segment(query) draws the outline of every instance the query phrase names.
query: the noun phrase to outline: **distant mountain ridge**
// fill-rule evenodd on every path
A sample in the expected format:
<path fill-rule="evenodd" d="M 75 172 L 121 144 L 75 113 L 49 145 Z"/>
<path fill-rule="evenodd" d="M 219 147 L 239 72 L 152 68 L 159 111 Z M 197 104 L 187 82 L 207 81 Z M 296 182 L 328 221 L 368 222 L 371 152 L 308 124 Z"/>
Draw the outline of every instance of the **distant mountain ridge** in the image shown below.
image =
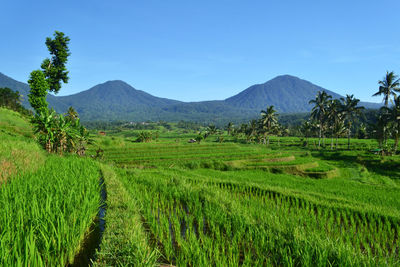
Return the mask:
<path fill-rule="evenodd" d="M 79 113 L 83 121 L 109 121 L 113 120 L 128 121 L 135 121 L 158 120 L 173 121 L 186 120 L 211 123 L 233 121 L 242 121 L 259 116 L 261 110 L 272 104 L 281 113 L 290 113 L 309 112 L 312 106 L 308 104 L 309 100 L 314 99 L 318 91 L 325 91 L 336 99 L 343 96 L 296 77 L 288 75 L 281 75 L 263 84 L 256 84 L 235 95 L 224 100 L 193 102 L 187 102 L 157 97 L 135 88 L 121 80 L 109 81 L 97 85 L 87 90 L 68 96 L 60 96 L 48 95 L 48 104 L 58 112 L 64 112 L 72 105 Z M 0 73 L 0 87 L 8 87 L 14 90 L 18 90 L 24 96 L 23 105 L 29 107 L 27 96 L 29 92 L 29 86 Z M 380 108 L 378 103 L 360 103 L 369 108 Z"/>
<path fill-rule="evenodd" d="M 338 94 L 313 84 L 309 82 L 290 75 L 282 75 L 274 78 L 266 82 L 267 83 L 253 85 L 236 95 L 226 99 L 225 101 L 232 106 L 249 108 L 259 110 L 264 109 L 268 105 L 273 104 L 278 111 L 282 113 L 302 112 L 309 111 L 311 107 L 308 103 L 310 99 L 314 99 L 318 91 L 324 91 L 334 98 L 338 98 L 343 97 Z"/>

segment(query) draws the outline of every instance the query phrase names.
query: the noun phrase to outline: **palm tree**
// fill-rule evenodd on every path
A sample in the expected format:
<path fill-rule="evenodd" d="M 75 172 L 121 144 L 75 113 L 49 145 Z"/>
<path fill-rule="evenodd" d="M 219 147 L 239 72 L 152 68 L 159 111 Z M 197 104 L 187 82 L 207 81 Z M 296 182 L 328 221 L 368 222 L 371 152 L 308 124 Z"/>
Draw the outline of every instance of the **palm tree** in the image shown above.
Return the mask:
<path fill-rule="evenodd" d="M 268 135 L 267 147 L 269 144 L 269 135 L 276 129 L 274 129 L 277 125 L 278 124 L 277 119 L 277 111 L 275 110 L 273 105 L 271 105 L 265 110 L 261 110 L 261 118 L 260 123 L 261 121 L 261 126 L 264 137 L 264 145 L 265 143 L 266 135 Z"/>
<path fill-rule="evenodd" d="M 400 80 L 397 75 L 395 75 L 393 71 L 389 73 L 387 70 L 385 77 L 380 81 L 378 81 L 379 87 L 379 91 L 372 96 L 376 96 L 381 95 L 383 94 L 384 98 L 383 99 L 384 104 L 387 108 L 389 101 L 392 102 L 391 96 L 396 97 L 396 93 L 394 92 L 400 92 Z"/>
<path fill-rule="evenodd" d="M 386 108 L 387 107 L 381 107 L 379 111 L 378 118 L 377 122 L 373 130 L 375 138 L 376 138 L 381 148 L 385 148 L 386 144 L 387 137 L 388 119 L 388 114 Z"/>
<path fill-rule="evenodd" d="M 247 132 L 245 132 L 247 140 L 247 142 L 248 142 L 252 141 L 255 137 L 257 133 L 258 128 L 258 124 L 259 125 L 257 120 L 251 120 L 249 124 L 247 126 L 245 130 Z"/>
<path fill-rule="evenodd" d="M 207 129 L 210 135 L 215 134 L 217 131 L 217 127 L 214 125 L 212 124 L 208 126 Z"/>
<path fill-rule="evenodd" d="M 344 122 L 344 115 L 341 113 L 339 113 L 338 120 L 335 121 L 333 126 L 332 127 L 332 132 L 336 139 L 335 149 L 336 148 L 337 150 L 338 146 L 338 140 L 339 136 L 343 136 L 346 131 L 346 128 Z"/>
<path fill-rule="evenodd" d="M 393 71 L 389 73 L 387 70 L 385 77 L 380 81 L 378 81 L 379 87 L 379 91 L 372 96 L 382 95 L 384 95 L 383 101 L 386 108 L 382 108 L 380 111 L 385 113 L 386 114 L 381 114 L 380 117 L 379 124 L 382 129 L 380 129 L 382 132 L 381 137 L 383 137 L 383 143 L 386 144 L 386 142 L 387 136 L 386 131 L 388 127 L 387 123 L 389 123 L 389 117 L 388 110 L 389 112 L 388 106 L 389 100 L 392 104 L 393 102 L 391 97 L 397 98 L 396 97 L 396 93 L 394 92 L 400 92 L 400 80 L 397 75 L 395 75 Z"/>
<path fill-rule="evenodd" d="M 331 149 L 333 149 L 333 139 L 335 135 L 338 136 L 336 131 L 340 128 L 338 128 L 339 123 L 342 119 L 341 105 L 339 100 L 335 99 L 328 102 L 327 113 L 327 117 L 329 125 L 329 127 L 331 135 Z"/>
<path fill-rule="evenodd" d="M 396 152 L 398 147 L 399 136 L 400 130 L 400 96 L 398 96 L 394 98 L 394 105 L 390 108 L 384 107 L 382 108 L 386 110 L 385 114 L 387 114 L 386 118 L 389 123 L 390 121 L 393 130 L 393 134 L 395 139 L 394 151 Z"/>
<path fill-rule="evenodd" d="M 303 144 L 304 146 L 308 145 L 308 139 L 312 134 L 312 125 L 310 121 L 304 121 L 300 128 L 301 133 L 303 134 L 306 139 L 305 143 Z"/>
<path fill-rule="evenodd" d="M 226 127 L 228 134 L 229 135 L 232 133 L 234 128 L 234 124 L 231 122 L 229 122 Z"/>
<path fill-rule="evenodd" d="M 75 121 L 79 118 L 79 114 L 78 113 L 72 106 L 70 106 L 65 115 L 66 118 L 71 121 Z"/>
<path fill-rule="evenodd" d="M 361 106 L 358 106 L 359 99 L 355 99 L 353 95 L 346 95 L 346 98 L 341 98 L 342 104 L 342 111 L 344 115 L 345 120 L 347 124 L 348 136 L 348 149 L 350 149 L 350 145 L 351 127 L 353 122 L 357 116 L 361 115 L 361 111 L 365 108 Z"/>
<path fill-rule="evenodd" d="M 311 117 L 319 122 L 319 138 L 318 147 L 320 147 L 321 143 L 321 139 L 324 127 L 324 125 L 327 115 L 327 108 L 329 101 L 329 100 L 333 97 L 329 95 L 324 91 L 318 91 L 318 93 L 315 99 L 309 101 L 309 104 L 314 104 L 314 107 L 312 108 Z"/>

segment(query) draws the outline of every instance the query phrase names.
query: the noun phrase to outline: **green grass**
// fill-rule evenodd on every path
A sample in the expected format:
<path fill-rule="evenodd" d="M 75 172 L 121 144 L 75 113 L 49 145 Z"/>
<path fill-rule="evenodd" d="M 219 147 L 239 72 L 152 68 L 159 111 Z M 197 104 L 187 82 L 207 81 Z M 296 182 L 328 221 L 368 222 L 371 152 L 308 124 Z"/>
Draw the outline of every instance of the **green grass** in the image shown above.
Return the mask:
<path fill-rule="evenodd" d="M 33 133 L 30 124 L 20 114 L 10 110 L 2 108 L 0 108 L 0 184 L 6 182 L 11 176 L 22 173 L 31 172 L 35 170 L 45 162 L 45 153 L 40 148 L 33 138 Z"/>

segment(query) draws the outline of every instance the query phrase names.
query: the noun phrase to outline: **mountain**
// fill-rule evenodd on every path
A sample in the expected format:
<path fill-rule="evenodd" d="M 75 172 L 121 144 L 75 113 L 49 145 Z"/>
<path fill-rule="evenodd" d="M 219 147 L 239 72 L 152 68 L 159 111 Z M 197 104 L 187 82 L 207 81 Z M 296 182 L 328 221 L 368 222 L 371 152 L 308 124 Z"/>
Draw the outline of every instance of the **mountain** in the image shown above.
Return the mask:
<path fill-rule="evenodd" d="M 338 99 L 343 96 L 313 84 L 311 82 L 289 75 L 280 75 L 265 83 L 253 85 L 236 95 L 226 99 L 225 102 L 230 105 L 239 108 L 243 108 L 259 110 L 264 109 L 268 106 L 273 105 L 281 113 L 289 113 L 308 112 L 313 107 L 309 103 L 310 99 L 314 99 L 319 91 L 324 91 L 335 99 Z M 379 108 L 380 104 L 364 102 L 365 103 L 359 103 L 369 108 Z"/>
<path fill-rule="evenodd" d="M 253 85 L 236 95 L 224 100 L 195 102 L 185 102 L 153 96 L 143 91 L 139 90 L 120 80 L 110 81 L 97 85 L 85 91 L 67 96 L 56 96 L 49 94 L 47 98 L 50 107 L 61 113 L 66 112 L 69 106 L 73 106 L 79 113 L 83 121 L 144 121 L 148 120 L 155 121 L 161 120 L 168 121 L 177 121 L 182 120 L 221 124 L 229 121 L 242 122 L 259 116 L 260 111 L 273 104 L 280 113 L 288 113 L 309 112 L 311 108 L 308 101 L 315 98 L 318 91 L 325 91 L 336 99 L 343 96 L 293 76 L 283 74 L 263 84 Z M 8 87 L 14 90 L 18 90 L 24 97 L 23 102 L 24 106 L 30 107 L 26 97 L 30 91 L 28 85 L 14 80 L 0 73 L 0 87 Z M 379 108 L 380 104 L 372 103 L 361 103 L 370 108 Z"/>
<path fill-rule="evenodd" d="M 28 99 L 28 96 L 30 89 L 29 85 L 15 80 L 7 76 L 0 72 L 0 87 L 7 87 L 15 91 L 19 91 L 19 92 L 22 96 L 22 103 L 24 107 L 31 109 Z M 51 94 L 47 94 L 47 100 L 50 106 L 53 107 L 57 107 L 58 110 L 63 110 L 68 108 L 63 103 L 59 101 L 58 97 L 55 96 Z"/>
<path fill-rule="evenodd" d="M 117 80 L 115 81 L 109 81 L 95 86 L 85 91 L 72 95 L 58 97 L 61 102 L 68 106 L 73 106 L 84 119 L 89 120 L 107 120 L 111 119 L 116 120 L 124 120 L 128 119 L 135 120 L 142 119 L 148 116 L 150 120 L 156 119 L 162 108 L 172 105 L 182 103 L 179 101 L 156 97 L 149 94 L 141 90 L 137 90 L 128 84 L 122 81 Z"/>

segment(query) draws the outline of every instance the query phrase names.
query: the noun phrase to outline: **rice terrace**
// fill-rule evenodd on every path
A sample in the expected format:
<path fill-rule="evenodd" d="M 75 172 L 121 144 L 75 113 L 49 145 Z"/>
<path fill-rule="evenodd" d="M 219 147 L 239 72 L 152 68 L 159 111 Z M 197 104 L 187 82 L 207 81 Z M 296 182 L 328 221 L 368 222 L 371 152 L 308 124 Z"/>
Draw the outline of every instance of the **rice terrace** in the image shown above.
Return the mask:
<path fill-rule="evenodd" d="M 13 55 L 28 49 L 33 56 L 18 57 L 19 66 L 4 53 L 0 43 L 0 57 L 10 64 L 8 72 L 24 71 L 22 82 L 0 73 L 0 266 L 304 266 L 400 266 L 400 76 L 386 68 L 399 66 L 382 57 L 383 52 L 398 51 L 373 39 L 363 40 L 364 28 L 354 23 L 352 8 L 363 9 L 359 6 L 325 3 L 320 7 L 297 4 L 290 8 L 278 4 L 210 3 L 206 1 L 201 5 L 171 3 L 154 7 L 144 3 L 128 3 L 123 7 L 100 2 L 96 5 L 73 7 L 60 11 L 60 17 L 76 15 L 77 25 L 63 21 L 72 34 L 56 31 L 44 40 L 46 57 L 42 58 L 34 37 L 28 44 L 14 40 Z M 165 86 L 165 92 L 173 94 L 181 85 L 180 93 L 187 96 L 186 101 L 156 96 L 134 88 L 123 80 L 109 80 L 85 90 L 66 94 L 62 91 L 74 77 L 85 73 L 77 87 L 98 78 L 113 75 L 113 71 L 124 78 L 134 76 L 141 84 Z M 227 89 L 233 83 L 242 84 L 238 76 L 249 77 L 261 75 L 258 69 L 271 75 L 296 68 L 303 74 L 339 86 L 342 78 L 352 90 L 334 92 L 295 76 L 279 74 L 266 82 L 252 85 L 238 93 Z M 308 32 L 291 28 L 316 23 L 304 17 L 295 20 L 300 12 L 329 20 L 337 7 L 344 15 L 343 20 L 358 29 L 341 30 L 321 19 L 330 32 L 314 24 L 317 43 Z M 343 30 L 347 35 L 341 39 L 346 45 L 369 44 L 344 51 L 340 45 L 329 45 Z M 39 6 L 51 16 L 54 10 L 40 3 L 20 12 L 25 15 L 38 13 Z M 263 39 L 270 23 L 280 21 L 272 40 Z M 366 13 L 382 9 L 378 4 L 365 3 L 369 8 Z M 226 29 L 222 21 L 236 25 L 235 32 Z M 291 33 L 295 41 L 290 43 L 280 32 Z M 367 24 L 369 20 L 357 11 L 357 18 Z M 262 52 L 260 42 L 273 50 Z M 371 72 L 369 65 L 379 68 L 381 73 Z M 44 35 L 45 28 L 39 27 L 35 34 Z M 297 32 L 307 34 L 305 44 Z M 246 43 L 238 39 L 238 35 L 247 36 Z M 275 14 L 288 15 L 285 22 Z M 88 29 L 86 16 L 94 21 Z M 14 4 L 6 4 L 5 8 L 15 10 Z M 262 68 L 270 58 L 272 66 Z M 103 21 L 113 21 L 112 29 Z M 229 42 L 229 46 L 219 47 L 224 41 Z M 222 78 L 226 72 L 232 81 Z M 371 102 L 370 96 L 382 102 Z M 139 19 L 132 22 L 132 13 Z M 355 57 L 346 56 L 350 50 Z M 208 43 L 199 39 L 207 37 Z"/>

